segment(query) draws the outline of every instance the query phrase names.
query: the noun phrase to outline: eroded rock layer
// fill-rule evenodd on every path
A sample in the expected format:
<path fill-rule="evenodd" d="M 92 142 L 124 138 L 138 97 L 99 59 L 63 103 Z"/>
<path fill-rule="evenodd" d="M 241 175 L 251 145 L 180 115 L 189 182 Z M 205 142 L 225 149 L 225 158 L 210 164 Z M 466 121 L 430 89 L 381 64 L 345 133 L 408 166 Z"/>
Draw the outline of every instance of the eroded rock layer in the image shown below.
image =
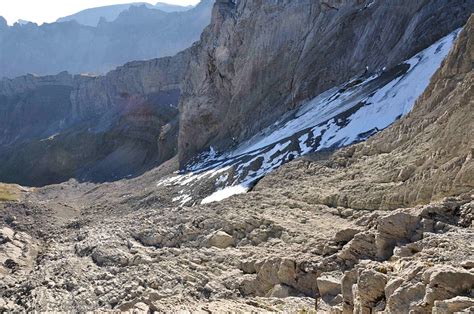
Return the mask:
<path fill-rule="evenodd" d="M 374 73 L 384 68 L 388 69 L 407 59 L 464 24 L 474 8 L 473 1 L 456 0 L 416 1 L 409 0 L 392 2 L 375 0 L 353 1 L 312 1 L 308 0 L 286 1 L 222 0 L 215 3 L 211 25 L 204 32 L 191 61 L 191 68 L 186 77 L 181 108 L 179 143 L 180 162 L 182 166 L 196 154 L 212 145 L 219 149 L 227 148 L 245 139 L 274 122 L 285 112 L 300 105 L 303 101 L 366 72 Z"/>
<path fill-rule="evenodd" d="M 190 52 L 185 51 L 172 57 L 129 63 L 103 76 L 94 77 L 78 75 L 74 76 L 64 72 L 55 76 L 37 77 L 31 75 L 0 81 L 0 150 L 0 181 L 35 186 L 56 183 L 73 178 L 81 180 L 102 181 L 112 180 L 138 174 L 176 155 L 178 122 L 177 117 L 177 107 L 181 93 L 182 83 Z"/>

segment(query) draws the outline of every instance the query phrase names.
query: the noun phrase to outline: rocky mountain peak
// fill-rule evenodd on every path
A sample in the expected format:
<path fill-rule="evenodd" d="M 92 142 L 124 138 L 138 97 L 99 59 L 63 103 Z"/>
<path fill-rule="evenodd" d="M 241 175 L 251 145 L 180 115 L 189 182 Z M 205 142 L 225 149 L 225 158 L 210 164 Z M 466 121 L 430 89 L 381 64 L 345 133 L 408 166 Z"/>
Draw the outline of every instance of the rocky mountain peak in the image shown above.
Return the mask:
<path fill-rule="evenodd" d="M 8 27 L 8 25 L 6 19 L 2 16 L 0 16 L 0 28 L 3 29 Z"/>

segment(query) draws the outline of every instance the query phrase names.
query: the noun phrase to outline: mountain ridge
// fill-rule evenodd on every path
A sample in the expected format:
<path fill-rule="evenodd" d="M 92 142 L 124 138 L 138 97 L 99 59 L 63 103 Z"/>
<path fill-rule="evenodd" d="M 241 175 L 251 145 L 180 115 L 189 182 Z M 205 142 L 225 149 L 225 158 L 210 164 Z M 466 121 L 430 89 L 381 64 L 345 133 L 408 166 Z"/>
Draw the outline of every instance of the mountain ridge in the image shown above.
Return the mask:
<path fill-rule="evenodd" d="M 87 73 L 103 74 L 127 62 L 137 60 L 144 60 L 173 55 L 189 47 L 200 38 L 201 31 L 209 24 L 213 0 L 204 0 L 195 7 L 187 11 L 167 13 L 159 10 L 133 6 L 128 10 L 121 13 L 115 21 L 101 23 L 96 27 L 80 25 L 76 21 L 38 25 L 31 23 L 24 25 L 17 24 L 11 27 L 0 22 L 0 77 L 6 77 L 10 78 L 29 73 L 33 73 L 37 75 L 51 75 L 65 71 L 76 74 Z M 21 45 L 16 44 L 20 41 Z"/>
<path fill-rule="evenodd" d="M 158 9 L 162 11 L 167 13 L 185 11 L 190 9 L 194 6 L 185 6 L 173 5 L 165 3 L 159 2 L 154 5 L 150 4 L 146 2 L 135 2 L 127 4 L 121 4 L 98 7 L 86 9 L 65 17 L 60 18 L 55 22 L 66 22 L 74 20 L 80 24 L 93 27 L 97 26 L 103 17 L 104 21 L 110 22 L 118 18 L 121 13 L 127 10 L 132 6 L 139 6 L 144 5 L 148 8 L 153 9 Z"/>

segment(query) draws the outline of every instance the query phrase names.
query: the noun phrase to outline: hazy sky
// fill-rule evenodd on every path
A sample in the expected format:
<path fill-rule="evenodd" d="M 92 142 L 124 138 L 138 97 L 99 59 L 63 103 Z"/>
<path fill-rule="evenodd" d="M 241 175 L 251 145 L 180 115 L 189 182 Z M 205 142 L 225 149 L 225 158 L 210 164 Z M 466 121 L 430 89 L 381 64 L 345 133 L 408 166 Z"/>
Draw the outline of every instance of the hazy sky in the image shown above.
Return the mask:
<path fill-rule="evenodd" d="M 197 4 L 200 0 L 158 0 L 154 1 L 146 0 L 141 1 L 139 0 L 78 0 L 0 0 L 0 15 L 7 19 L 8 23 L 12 24 L 19 19 L 27 20 L 41 24 L 44 22 L 53 22 L 58 18 L 72 14 L 84 9 L 101 6 L 115 4 L 134 2 L 149 2 L 153 4 L 157 2 L 164 2 L 172 4 L 187 5 L 192 5 Z"/>

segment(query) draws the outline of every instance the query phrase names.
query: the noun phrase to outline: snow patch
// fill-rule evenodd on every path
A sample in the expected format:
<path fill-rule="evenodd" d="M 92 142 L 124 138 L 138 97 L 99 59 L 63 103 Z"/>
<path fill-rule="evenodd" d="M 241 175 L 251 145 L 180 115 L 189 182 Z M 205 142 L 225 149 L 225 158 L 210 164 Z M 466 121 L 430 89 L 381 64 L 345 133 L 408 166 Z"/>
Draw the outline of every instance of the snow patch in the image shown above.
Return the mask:
<path fill-rule="evenodd" d="M 231 186 L 215 192 L 201 201 L 201 204 L 207 204 L 209 203 L 221 201 L 235 195 L 246 193 L 249 189 L 246 187 L 242 185 L 237 185 L 235 186 Z"/>
<path fill-rule="evenodd" d="M 180 186 L 181 194 L 192 195 L 198 200 L 204 197 L 202 204 L 219 201 L 236 194 L 244 193 L 262 177 L 295 158 L 311 153 L 345 146 L 362 141 L 386 128 L 412 110 L 416 100 L 428 86 L 431 78 L 449 52 L 458 34 L 459 30 L 447 36 L 405 62 L 389 70 L 383 69 L 376 76 L 355 78 L 343 85 L 324 92 L 296 110 L 288 113 L 280 120 L 230 151 L 218 153 L 212 146 L 209 152 L 202 154 L 179 174 L 160 181 L 157 185 L 172 186 Z M 197 186 L 204 180 L 215 185 L 215 192 L 208 196 L 197 195 Z M 179 198 L 176 202 L 183 202 L 184 198 Z"/>

